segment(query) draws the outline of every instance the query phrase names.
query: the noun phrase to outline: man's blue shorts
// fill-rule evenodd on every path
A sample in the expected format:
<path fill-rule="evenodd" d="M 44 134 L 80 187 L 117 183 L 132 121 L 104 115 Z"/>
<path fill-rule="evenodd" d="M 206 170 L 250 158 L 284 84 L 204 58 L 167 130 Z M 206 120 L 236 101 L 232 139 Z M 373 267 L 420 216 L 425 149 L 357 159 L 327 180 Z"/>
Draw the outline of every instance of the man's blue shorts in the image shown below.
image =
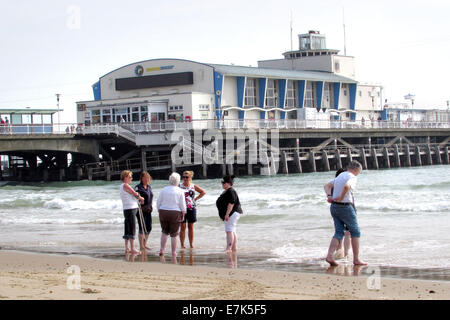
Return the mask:
<path fill-rule="evenodd" d="M 352 238 L 359 238 L 361 234 L 360 231 L 357 220 L 357 216 L 353 205 L 349 203 L 341 204 L 335 203 L 331 203 L 330 211 L 334 221 L 335 233 L 333 237 L 339 240 L 343 239 L 345 232 L 345 228 L 346 226 L 349 230 Z"/>

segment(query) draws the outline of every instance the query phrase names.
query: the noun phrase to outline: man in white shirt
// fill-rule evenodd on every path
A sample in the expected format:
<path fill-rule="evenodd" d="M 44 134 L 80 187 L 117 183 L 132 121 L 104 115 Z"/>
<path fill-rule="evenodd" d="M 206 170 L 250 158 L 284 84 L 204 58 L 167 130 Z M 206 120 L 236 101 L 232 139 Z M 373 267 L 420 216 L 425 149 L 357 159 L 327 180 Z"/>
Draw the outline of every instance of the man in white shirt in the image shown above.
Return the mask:
<path fill-rule="evenodd" d="M 324 186 L 325 191 L 331 204 L 330 210 L 334 221 L 335 233 L 330 244 L 326 260 L 331 266 L 337 266 L 338 264 L 334 259 L 334 253 L 338 247 L 344 236 L 345 231 L 344 226 L 347 226 L 350 232 L 353 254 L 353 259 L 354 265 L 368 265 L 359 259 L 360 231 L 357 220 L 354 202 L 353 192 L 357 183 L 357 176 L 362 170 L 361 164 L 357 161 L 352 161 L 348 167 L 346 172 L 341 173 L 338 177 Z M 333 194 L 331 194 L 331 189 L 333 189 Z"/>

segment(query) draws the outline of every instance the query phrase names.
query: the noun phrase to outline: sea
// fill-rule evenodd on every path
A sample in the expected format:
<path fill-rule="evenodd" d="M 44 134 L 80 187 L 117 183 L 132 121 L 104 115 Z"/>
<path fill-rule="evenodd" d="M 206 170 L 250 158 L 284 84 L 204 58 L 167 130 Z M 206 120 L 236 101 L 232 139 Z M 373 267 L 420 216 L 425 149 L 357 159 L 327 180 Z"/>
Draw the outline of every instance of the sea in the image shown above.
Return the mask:
<path fill-rule="evenodd" d="M 238 242 L 237 264 L 230 263 L 224 252 L 225 244 L 224 224 L 219 218 L 215 203 L 223 190 L 219 179 L 193 180 L 207 192 L 198 203 L 198 220 L 195 226 L 195 249 L 178 249 L 182 264 L 193 266 L 201 265 L 301 272 L 330 272 L 328 265 L 324 260 L 334 229 L 323 186 L 334 177 L 334 172 L 308 173 L 270 176 L 256 176 L 236 177 L 234 187 L 239 196 L 244 212 L 239 219 L 237 228 Z M 390 277 L 450 281 L 450 167 L 446 165 L 363 171 L 359 176 L 355 198 L 361 233 L 360 258 L 368 262 L 370 273 L 378 272 Z M 18 183 L 10 182 L 0 187 L 0 246 L 2 250 L 11 250 L 82 255 L 110 259 L 124 259 L 123 224 L 123 214 L 119 191 L 120 181 L 71 181 L 43 183 Z M 161 231 L 158 214 L 154 212 L 149 244 L 152 248 L 148 254 L 148 261 L 159 262 L 158 254 Z M 153 180 L 151 184 L 154 194 L 154 206 L 160 190 L 169 183 L 164 180 Z M 345 267 L 340 272 L 353 274 L 351 258 L 340 262 Z"/>

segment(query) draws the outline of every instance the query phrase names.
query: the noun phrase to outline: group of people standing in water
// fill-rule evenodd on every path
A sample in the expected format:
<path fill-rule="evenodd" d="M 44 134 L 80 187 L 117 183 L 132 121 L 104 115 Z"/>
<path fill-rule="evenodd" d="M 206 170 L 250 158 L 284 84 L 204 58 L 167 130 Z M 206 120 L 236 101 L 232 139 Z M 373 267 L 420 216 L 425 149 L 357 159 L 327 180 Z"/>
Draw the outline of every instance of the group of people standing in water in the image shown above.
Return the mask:
<path fill-rule="evenodd" d="M 205 190 L 192 182 L 194 174 L 192 171 L 184 171 L 182 177 L 175 172 L 169 176 L 169 185 L 162 189 L 156 202 L 162 232 L 159 255 L 163 257 L 169 236 L 171 240 L 171 249 L 172 257 L 176 259 L 178 238 L 179 236 L 181 248 L 185 248 L 186 226 L 190 248 L 194 248 L 194 224 L 197 220 L 197 213 L 196 202 L 206 194 Z M 132 171 L 125 170 L 121 174 L 120 196 L 123 204 L 125 253 L 137 255 L 151 249 L 148 245 L 148 238 L 152 229 L 153 193 L 151 186 L 151 176 L 144 170 L 140 176 L 140 183 L 133 188 L 131 185 L 133 177 Z M 224 190 L 216 201 L 219 217 L 224 221 L 227 241 L 226 252 L 237 251 L 237 240 L 236 227 L 239 215 L 243 213 L 236 191 L 232 188 L 235 176 L 223 176 L 221 183 Z M 134 242 L 136 231 L 136 218 L 139 226 L 139 240 L 140 250 L 136 250 Z"/>
<path fill-rule="evenodd" d="M 332 266 L 338 266 L 337 260 L 348 255 L 348 250 L 352 248 L 354 265 L 363 266 L 368 264 L 359 259 L 360 234 L 353 193 L 356 187 L 357 177 L 363 169 L 359 161 L 352 161 L 345 170 L 340 170 L 336 173 L 336 177 L 324 186 L 324 190 L 327 196 L 327 201 L 331 204 L 330 211 L 334 224 L 335 232 L 329 246 L 328 254 L 325 260 Z M 182 182 L 179 174 L 175 172 L 169 176 L 169 185 L 162 189 L 156 202 L 162 231 L 159 255 L 163 257 L 168 239 L 170 236 L 172 257 L 176 259 L 178 238 L 180 239 L 181 247 L 185 248 L 186 229 L 187 225 L 190 248 L 194 248 L 194 224 L 197 220 L 196 202 L 206 194 L 205 190 L 192 182 L 194 174 L 192 171 L 185 171 L 182 176 Z M 131 186 L 132 178 L 132 172 L 126 170 L 121 173 L 122 183 L 120 187 L 120 193 L 123 205 L 125 249 L 126 253 L 138 254 L 151 248 L 147 245 L 149 235 L 152 229 L 153 192 L 150 185 L 151 179 L 150 175 L 145 171 L 141 173 L 140 182 L 133 190 Z M 216 201 L 219 217 L 224 222 L 226 235 L 226 252 L 237 252 L 237 242 L 236 225 L 243 211 L 237 194 L 233 187 L 234 176 L 223 176 L 221 183 L 224 190 Z M 139 237 L 140 251 L 135 248 L 134 241 L 136 230 L 136 217 L 139 225 Z"/>

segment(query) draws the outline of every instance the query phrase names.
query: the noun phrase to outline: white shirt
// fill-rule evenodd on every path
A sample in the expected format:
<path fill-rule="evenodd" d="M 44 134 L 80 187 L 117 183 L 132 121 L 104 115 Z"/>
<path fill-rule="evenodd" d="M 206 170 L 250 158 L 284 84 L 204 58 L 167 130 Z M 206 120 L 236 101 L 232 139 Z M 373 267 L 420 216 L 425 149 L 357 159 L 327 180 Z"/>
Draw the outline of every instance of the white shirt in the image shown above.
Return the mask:
<path fill-rule="evenodd" d="M 163 210 L 172 210 L 177 211 L 186 212 L 186 204 L 184 192 L 182 189 L 177 186 L 167 186 L 162 189 L 158 197 L 157 202 L 157 206 L 158 210 L 162 209 Z"/>
<path fill-rule="evenodd" d="M 353 192 L 355 190 L 357 182 L 357 177 L 353 174 L 347 171 L 342 173 L 337 177 L 333 180 L 333 182 L 334 186 L 332 198 L 336 199 L 340 197 L 346 184 L 350 184 L 350 189 L 345 195 L 341 202 L 344 203 L 354 203 Z"/>
<path fill-rule="evenodd" d="M 123 206 L 123 210 L 133 209 L 138 208 L 138 206 L 137 199 L 132 195 L 126 191 L 125 192 L 124 187 L 125 183 L 122 183 L 120 187 L 120 195 L 122 202 Z"/>

